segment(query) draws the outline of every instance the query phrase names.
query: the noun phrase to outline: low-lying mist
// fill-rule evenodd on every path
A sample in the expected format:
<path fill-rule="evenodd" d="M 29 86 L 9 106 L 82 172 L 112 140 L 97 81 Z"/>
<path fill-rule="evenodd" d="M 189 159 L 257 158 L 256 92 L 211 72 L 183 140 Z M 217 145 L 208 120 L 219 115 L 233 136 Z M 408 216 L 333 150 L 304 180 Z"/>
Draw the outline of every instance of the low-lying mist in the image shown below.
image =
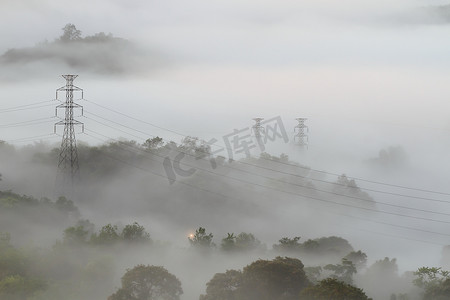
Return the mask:
<path fill-rule="evenodd" d="M 10 234 L 12 245 L 29 253 L 33 263 L 28 276 L 38 275 L 47 281 L 45 287 L 36 290 L 37 299 L 57 299 L 63 295 L 69 299 L 105 299 L 120 287 L 120 279 L 126 271 L 140 264 L 162 266 L 180 279 L 184 292 L 182 299 L 196 299 L 205 292 L 205 285 L 214 275 L 230 269 L 239 270 L 259 259 L 273 259 L 279 255 L 299 258 L 305 266 L 305 272 L 312 283 L 331 276 L 350 281 L 375 299 L 385 299 L 393 294 L 420 295 L 421 290 L 413 285 L 414 276 L 411 272 L 422 266 L 435 266 L 445 260 L 445 254 L 440 258 L 442 246 L 446 244 L 444 219 L 438 213 L 445 214 L 446 206 L 421 205 L 428 197 L 419 192 L 410 200 L 386 188 L 359 188 L 360 182 L 343 174 L 330 175 L 290 160 L 287 155 L 273 156 L 266 153 L 233 161 L 209 154 L 210 148 L 200 140 L 188 137 L 178 144 L 153 137 L 141 145 L 133 141 L 112 141 L 94 146 L 81 143 L 79 147 L 80 178 L 72 191 L 59 196 L 56 171 L 59 149 L 43 143 L 18 148 L 4 142 L 0 146 L 1 184 L 0 205 L 0 231 Z M 400 146 L 379 151 L 379 156 L 362 161 L 360 168 L 374 169 L 374 172 L 403 174 L 408 171 L 408 156 Z M 149 241 L 135 244 L 124 239 L 124 229 L 134 224 L 149 233 Z M 346 269 L 345 256 L 361 250 L 364 262 L 354 274 Z M 175 179 L 167 170 L 164 161 L 168 157 L 174 164 L 177 153 L 184 153 L 179 168 L 196 171 L 187 175 L 175 168 Z M 194 237 L 204 238 L 210 234 L 207 247 L 196 247 Z M 238 245 L 239 237 L 247 242 L 230 252 L 228 244 Z M 424 258 L 423 251 L 431 254 Z"/>

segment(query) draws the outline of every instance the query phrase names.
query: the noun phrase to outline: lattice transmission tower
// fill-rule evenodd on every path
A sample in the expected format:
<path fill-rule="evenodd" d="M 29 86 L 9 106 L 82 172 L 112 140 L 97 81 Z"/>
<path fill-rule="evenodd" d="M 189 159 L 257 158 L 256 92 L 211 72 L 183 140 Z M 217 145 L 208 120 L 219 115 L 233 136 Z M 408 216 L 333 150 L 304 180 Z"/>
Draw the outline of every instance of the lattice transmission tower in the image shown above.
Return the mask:
<path fill-rule="evenodd" d="M 308 144 L 309 138 L 307 134 L 305 133 L 309 131 L 309 130 L 307 126 L 305 124 L 305 120 L 306 122 L 307 118 L 295 118 L 298 122 L 297 126 L 294 127 L 294 140 L 297 145 L 308 148 Z"/>
<path fill-rule="evenodd" d="M 62 139 L 58 163 L 57 184 L 56 190 L 59 195 L 73 196 L 75 181 L 79 179 L 79 169 L 78 156 L 75 133 L 75 126 L 81 125 L 83 133 L 84 131 L 84 123 L 74 119 L 74 109 L 81 109 L 81 115 L 83 115 L 83 106 L 80 105 L 74 102 L 74 92 L 81 92 L 81 99 L 83 99 L 83 89 L 73 85 L 73 81 L 79 75 L 62 75 L 62 77 L 66 79 L 66 85 L 56 90 L 56 99 L 59 100 L 58 97 L 61 92 L 65 92 L 65 101 L 56 107 L 55 114 L 58 118 L 58 111 L 63 108 L 65 112 L 64 119 L 54 124 L 54 131 L 56 134 L 56 127 L 60 125 L 64 125 L 64 129 Z"/>
<path fill-rule="evenodd" d="M 251 130 L 255 138 L 261 149 L 265 149 L 264 148 L 263 136 L 265 135 L 265 130 L 264 126 L 261 125 L 261 121 L 265 119 L 263 118 L 254 118 L 255 123 L 252 127 Z"/>

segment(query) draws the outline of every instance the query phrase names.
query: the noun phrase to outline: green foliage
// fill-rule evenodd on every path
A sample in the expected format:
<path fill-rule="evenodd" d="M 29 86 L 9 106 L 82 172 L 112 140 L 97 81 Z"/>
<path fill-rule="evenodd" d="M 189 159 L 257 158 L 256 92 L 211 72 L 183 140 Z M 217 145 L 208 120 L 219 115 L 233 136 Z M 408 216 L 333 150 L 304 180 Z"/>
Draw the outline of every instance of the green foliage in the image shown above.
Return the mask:
<path fill-rule="evenodd" d="M 332 278 L 327 279 L 323 280 L 318 284 L 307 288 L 301 291 L 300 295 L 299 300 L 364 300 L 370 300 L 362 290 L 351 285 Z"/>
<path fill-rule="evenodd" d="M 283 238 L 279 240 L 279 244 L 274 244 L 273 247 L 274 250 L 282 252 L 294 252 L 298 251 L 302 248 L 302 244 L 300 242 L 299 244 L 300 237 L 296 237 L 292 238 L 284 237 Z"/>
<path fill-rule="evenodd" d="M 387 256 L 382 260 L 378 260 L 367 269 L 366 276 L 369 276 L 381 278 L 389 278 L 390 281 L 392 278 L 397 276 L 398 268 L 395 258 L 391 259 L 390 260 Z"/>
<path fill-rule="evenodd" d="M 328 237 L 324 237 L 313 240 L 319 243 L 315 251 L 315 254 L 320 255 L 333 255 L 337 256 L 342 257 L 354 250 L 353 248 L 347 240 L 343 238 L 335 236 Z"/>
<path fill-rule="evenodd" d="M 70 227 L 64 230 L 64 235 L 63 240 L 65 244 L 77 245 L 78 244 L 83 244 L 87 242 L 88 235 L 89 231 L 85 230 L 83 226 L 79 225 L 80 226 L 76 226 Z"/>
<path fill-rule="evenodd" d="M 302 253 L 306 254 L 319 256 L 320 255 L 334 255 L 340 257 L 342 257 L 352 251 L 354 250 L 347 240 L 336 236 L 326 237 L 319 238 L 314 240 L 310 239 L 302 243 L 299 242 L 300 238 L 299 236 L 292 238 L 284 237 L 280 239 L 278 244 L 273 244 L 273 249 L 281 253 L 295 253 L 299 254 Z"/>
<path fill-rule="evenodd" d="M 232 234 L 228 233 L 226 238 L 222 239 L 221 250 L 226 251 L 242 252 L 245 251 L 253 251 L 258 249 L 262 249 L 263 245 L 253 234 L 243 232 L 236 236 L 235 237 L 233 232 Z"/>
<path fill-rule="evenodd" d="M 62 27 L 63 33 L 61 36 L 60 39 L 61 42 L 69 42 L 79 40 L 81 39 L 81 31 L 77 29 L 75 25 L 73 24 L 67 23 L 63 29 Z"/>
<path fill-rule="evenodd" d="M 0 207 L 5 208 L 12 208 L 16 206 L 19 202 L 18 199 L 14 198 L 9 196 L 10 197 L 6 197 L 0 198 Z"/>
<path fill-rule="evenodd" d="M 216 273 L 212 279 L 207 283 L 206 295 L 200 295 L 200 300 L 233 300 L 237 299 L 236 292 L 241 286 L 243 281 L 243 275 L 241 271 L 232 270 L 228 270 L 224 273 Z"/>
<path fill-rule="evenodd" d="M 375 204 L 375 202 L 371 196 L 367 193 L 361 190 L 357 185 L 354 179 L 350 179 L 344 174 L 338 177 L 338 178 L 335 186 L 332 191 L 338 194 L 349 195 L 355 197 L 364 199 L 370 201 L 365 203 L 374 204 Z"/>
<path fill-rule="evenodd" d="M 147 139 L 142 146 L 148 150 L 156 150 L 163 146 L 164 142 L 162 138 L 157 136 L 151 139 Z"/>
<path fill-rule="evenodd" d="M 333 278 L 348 284 L 352 284 L 353 280 L 353 275 L 357 272 L 355 267 L 351 261 L 350 261 L 345 258 L 343 258 L 341 262 L 343 263 L 339 264 L 329 264 L 324 267 L 325 270 L 328 270 L 333 272 L 333 273 L 330 278 Z"/>
<path fill-rule="evenodd" d="M 188 237 L 189 243 L 190 241 L 191 246 L 195 247 L 204 248 L 211 248 L 215 246 L 213 242 L 212 241 L 213 237 L 212 233 L 207 234 L 205 228 L 199 227 L 196 231 L 193 237 Z"/>
<path fill-rule="evenodd" d="M 79 216 L 79 212 L 77 207 L 74 204 L 72 200 L 68 200 L 68 199 L 62 196 L 58 198 L 58 199 L 55 203 L 56 208 L 62 211 Z"/>
<path fill-rule="evenodd" d="M 139 265 L 127 271 L 122 278 L 122 287 L 115 293 L 108 298 L 108 300 L 178 300 L 183 292 L 180 281 L 172 274 L 168 272 L 165 268 L 158 266 L 151 266 Z"/>
<path fill-rule="evenodd" d="M 221 250 L 226 251 L 231 251 L 235 250 L 236 246 L 235 247 L 236 241 L 236 235 L 235 237 L 234 233 L 227 233 L 227 237 L 222 239 L 221 246 Z"/>
<path fill-rule="evenodd" d="M 25 299 L 30 296 L 40 291 L 45 290 L 47 286 L 45 282 L 39 279 L 32 279 L 23 277 L 19 275 L 11 275 L 13 276 L 8 276 L 0 280 L 0 299 L 6 299 L 10 300 L 17 299 Z"/>
<path fill-rule="evenodd" d="M 240 290 L 240 299 L 259 300 L 265 299 L 270 300 L 282 299 L 287 300 L 292 299 L 297 299 L 298 295 L 301 290 L 310 284 L 303 269 L 304 267 L 303 263 L 298 259 L 285 257 L 276 257 L 273 261 L 263 260 L 258 260 L 247 266 L 243 270 L 244 279 L 242 288 Z"/>
<path fill-rule="evenodd" d="M 314 267 L 305 267 L 304 270 L 306 275 L 310 282 L 314 283 L 312 284 L 317 284 L 320 280 L 321 273 L 322 271 L 322 267 L 318 266 Z"/>
<path fill-rule="evenodd" d="M 182 151 L 200 158 L 209 157 L 211 152 L 211 147 L 204 141 L 196 137 L 192 137 L 188 136 L 181 141 L 181 145 L 177 148 Z"/>
<path fill-rule="evenodd" d="M 286 258 L 278 257 L 273 260 L 258 260 L 245 267 L 242 272 L 233 270 L 216 274 L 207 284 L 207 289 L 205 295 L 200 296 L 200 300 L 292 300 L 297 299 L 299 292 L 310 284 L 304 272 L 302 263 L 299 259 L 284 257 Z"/>
<path fill-rule="evenodd" d="M 314 253 L 319 248 L 320 244 L 315 240 L 313 240 L 309 239 L 302 244 L 301 248 L 303 252 L 310 253 Z"/>
<path fill-rule="evenodd" d="M 13 193 L 9 191 L 0 191 L 0 208 L 8 209 L 12 209 L 17 208 L 21 206 L 38 206 L 40 201 L 36 199 L 31 197 L 25 196 L 21 196 L 17 194 Z"/>
<path fill-rule="evenodd" d="M 437 267 L 420 267 L 414 274 L 417 278 L 412 282 L 417 286 L 423 288 L 425 291 L 423 298 L 425 300 L 432 300 L 450 299 L 450 272 Z"/>
<path fill-rule="evenodd" d="M 417 278 L 413 282 L 415 285 L 426 289 L 427 288 L 441 284 L 448 279 L 450 279 L 450 272 L 443 270 L 439 267 L 422 267 L 417 270 L 414 274 Z"/>
<path fill-rule="evenodd" d="M 140 225 L 136 222 L 125 226 L 119 235 L 118 227 L 114 225 L 108 224 L 102 227 L 98 233 L 94 233 L 94 224 L 93 224 L 87 220 L 81 220 L 76 223 L 78 224 L 64 230 L 63 244 L 68 246 L 83 245 L 90 243 L 94 245 L 112 245 L 119 242 L 130 243 L 146 243 L 151 242 L 150 235 L 143 226 Z"/>
<path fill-rule="evenodd" d="M 118 229 L 116 225 L 106 224 L 108 225 L 103 226 L 99 232 L 98 234 L 93 234 L 91 237 L 91 242 L 95 244 L 104 245 L 111 245 L 120 240 L 120 236 L 117 231 Z"/>
<path fill-rule="evenodd" d="M 30 274 L 30 264 L 31 260 L 21 251 L 15 248 L 9 243 L 10 239 L 9 234 L 0 234 L 0 299 L 11 300 L 18 299 L 22 300 L 40 291 L 45 290 L 47 286 L 44 280 L 33 278 Z"/>
<path fill-rule="evenodd" d="M 349 254 L 344 257 L 344 259 L 346 259 L 352 262 L 358 271 L 366 267 L 367 259 L 367 255 L 360 250 L 356 252 L 354 251 L 350 252 Z"/>
<path fill-rule="evenodd" d="M 138 222 L 134 222 L 134 223 L 130 225 L 126 225 L 122 231 L 121 235 L 124 241 L 129 242 L 149 242 L 151 241 L 149 233 L 145 231 L 145 228 L 137 223 Z"/>

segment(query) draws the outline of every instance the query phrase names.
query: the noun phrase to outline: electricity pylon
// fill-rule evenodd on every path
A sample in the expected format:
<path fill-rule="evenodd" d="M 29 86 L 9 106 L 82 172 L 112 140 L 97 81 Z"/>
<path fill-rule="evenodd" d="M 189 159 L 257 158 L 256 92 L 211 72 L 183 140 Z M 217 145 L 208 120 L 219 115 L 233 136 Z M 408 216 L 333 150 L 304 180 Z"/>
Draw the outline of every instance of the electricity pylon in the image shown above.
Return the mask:
<path fill-rule="evenodd" d="M 56 134 L 56 126 L 60 125 L 64 125 L 64 130 L 61 145 L 58 164 L 57 185 L 56 189 L 60 196 L 64 195 L 72 197 L 74 190 L 74 184 L 75 180 L 79 179 L 79 169 L 78 156 L 75 133 L 75 126 L 80 125 L 82 126 L 82 132 L 84 132 L 84 124 L 74 119 L 74 109 L 81 109 L 81 115 L 83 115 L 83 106 L 80 105 L 74 102 L 74 91 L 81 92 L 81 99 L 83 99 L 83 89 L 73 85 L 73 81 L 79 75 L 62 75 L 62 77 L 66 79 L 66 85 L 56 90 L 56 99 L 59 100 L 58 97 L 59 92 L 65 91 L 65 102 L 57 106 L 56 105 L 55 114 L 57 117 L 59 109 L 65 109 L 65 114 L 64 119 L 54 124 L 54 131 Z"/>
<path fill-rule="evenodd" d="M 263 126 L 261 125 L 261 121 L 265 119 L 263 118 L 254 118 L 255 123 L 252 127 L 252 130 L 251 130 L 261 150 L 263 151 L 265 150 L 264 143 L 262 139 L 265 134 L 265 130 Z"/>
<path fill-rule="evenodd" d="M 305 132 L 309 131 L 308 127 L 305 124 L 306 118 L 296 118 L 297 122 L 298 120 L 298 125 L 294 127 L 294 140 L 297 145 L 308 148 L 308 143 L 309 139 L 307 134 Z"/>

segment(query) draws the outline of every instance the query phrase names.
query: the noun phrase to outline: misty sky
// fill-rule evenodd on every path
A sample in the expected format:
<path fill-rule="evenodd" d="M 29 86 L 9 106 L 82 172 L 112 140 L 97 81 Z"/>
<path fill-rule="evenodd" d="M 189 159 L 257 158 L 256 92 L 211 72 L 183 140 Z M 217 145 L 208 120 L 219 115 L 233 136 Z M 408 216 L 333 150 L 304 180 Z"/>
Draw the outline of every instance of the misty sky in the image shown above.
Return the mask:
<path fill-rule="evenodd" d="M 309 117 L 311 156 L 319 162 L 329 155 L 329 149 L 361 160 L 376 156 L 379 149 L 402 144 L 413 157 L 428 163 L 428 154 L 446 154 L 450 141 L 450 119 L 448 112 L 450 67 L 448 34 L 450 17 L 438 12 L 438 7 L 450 3 L 446 1 L 266 1 L 101 1 L 79 1 L 75 4 L 65 1 L 4 1 L 0 3 L 0 53 L 12 48 L 31 48 L 44 41 L 51 42 L 62 34 L 61 27 L 72 22 L 85 36 L 103 32 L 129 40 L 137 50 L 116 57 L 124 69 L 118 73 L 88 69 L 83 66 L 69 66 L 56 60 L 4 64 L 0 68 L 2 107 L 6 108 L 54 98 L 54 90 L 65 84 L 60 74 L 72 73 L 80 75 L 75 83 L 85 89 L 85 98 L 182 134 L 219 139 L 233 130 L 250 126 L 254 117 L 282 117 L 291 135 L 297 117 Z M 158 135 L 178 141 L 183 137 L 170 132 L 136 123 L 99 109 L 85 102 L 85 109 L 139 129 L 149 135 L 134 133 L 134 137 L 91 122 L 87 127 L 115 138 L 121 136 L 142 142 L 150 135 Z M 2 139 L 9 141 L 53 133 L 53 119 L 45 123 L 30 127 L 0 128 Z M 53 108 L 48 106 L 40 109 L 1 114 L 2 125 L 54 116 Z M 77 48 L 77 54 L 89 61 L 90 53 Z M 101 141 L 80 135 L 81 139 L 95 144 Z M 290 147 L 277 150 L 296 156 Z M 58 136 L 49 141 L 58 142 Z"/>
<path fill-rule="evenodd" d="M 84 36 L 105 32 L 129 40 L 135 48 L 129 55 L 116 57 L 125 68 L 120 72 L 112 74 L 54 61 L 42 61 L 0 65 L 0 109 L 52 99 L 56 88 L 65 85 L 60 74 L 73 73 L 80 75 L 75 84 L 85 89 L 85 98 L 164 128 L 207 139 L 214 137 L 220 139 L 223 135 L 252 124 L 251 118 L 281 116 L 291 135 L 297 117 L 307 117 L 310 129 L 310 144 L 307 161 L 310 165 L 335 172 L 360 171 L 358 167 L 348 167 L 347 162 L 360 162 L 378 155 L 379 149 L 401 145 L 409 155 L 412 169 L 418 172 L 408 178 L 391 176 L 382 178 L 370 173 L 371 178 L 393 180 L 397 183 L 415 185 L 442 190 L 447 189 L 450 139 L 449 97 L 450 93 L 450 14 L 439 13 L 438 5 L 450 5 L 450 1 L 402 0 L 293 1 L 255 0 L 206 1 L 82 0 L 74 2 L 49 0 L 0 0 L 0 55 L 12 48 L 32 48 L 46 40 L 51 42 L 61 35 L 61 28 L 68 23 L 74 23 Z M 148 135 L 121 128 L 133 136 L 85 119 L 86 127 L 113 138 L 124 137 L 142 142 L 152 134 L 179 141 L 181 136 L 100 110 L 88 102 L 83 102 L 86 110 L 140 130 Z M 34 127 L 0 128 L 0 139 L 8 141 L 53 133 L 53 119 Z M 0 114 L 0 125 L 54 116 L 54 108 L 49 106 L 37 110 Z M 285 152 L 295 159 L 302 157 L 290 145 L 280 145 L 273 154 Z M 94 143 L 102 142 L 82 134 L 78 140 Z M 48 141 L 58 143 L 59 136 Z M 83 54 L 89 61 L 89 51 Z"/>
<path fill-rule="evenodd" d="M 252 124 L 251 118 L 282 116 L 290 133 L 297 117 L 307 117 L 311 132 L 311 148 L 316 147 L 317 153 L 331 147 L 362 159 L 392 145 L 402 145 L 427 151 L 449 145 L 450 120 L 448 116 L 449 70 L 450 60 L 447 54 L 450 44 L 446 37 L 450 28 L 445 14 L 438 12 L 438 5 L 446 5 L 448 1 L 260 1 L 127 1 L 78 1 L 75 5 L 66 1 L 4 1 L 0 2 L 1 32 L 0 53 L 12 48 L 32 47 L 46 40 L 50 42 L 61 35 L 61 28 L 68 23 L 74 23 L 85 36 L 103 32 L 127 39 L 139 50 L 116 58 L 124 69 L 119 73 L 100 72 L 51 61 L 3 65 L 0 72 L 2 91 L 2 107 L 10 107 L 53 98 L 54 90 L 65 83 L 58 75 L 68 73 L 80 74 L 75 83 L 85 89 L 85 98 L 184 134 L 219 139 L 236 128 L 240 129 Z M 2 131 L 3 139 L 10 140 L 52 133 L 51 119 L 48 124 L 14 130 Z M 4 124 L 53 116 L 52 108 L 46 107 L 40 110 L 1 115 Z M 149 126 L 140 130 L 178 141 L 182 138 Z M 107 136 L 132 138 L 123 133 L 109 132 Z M 90 52 L 82 53 L 89 63 Z M 91 111 L 104 114 L 94 107 Z M 85 136 L 85 141 L 97 142 Z"/>

